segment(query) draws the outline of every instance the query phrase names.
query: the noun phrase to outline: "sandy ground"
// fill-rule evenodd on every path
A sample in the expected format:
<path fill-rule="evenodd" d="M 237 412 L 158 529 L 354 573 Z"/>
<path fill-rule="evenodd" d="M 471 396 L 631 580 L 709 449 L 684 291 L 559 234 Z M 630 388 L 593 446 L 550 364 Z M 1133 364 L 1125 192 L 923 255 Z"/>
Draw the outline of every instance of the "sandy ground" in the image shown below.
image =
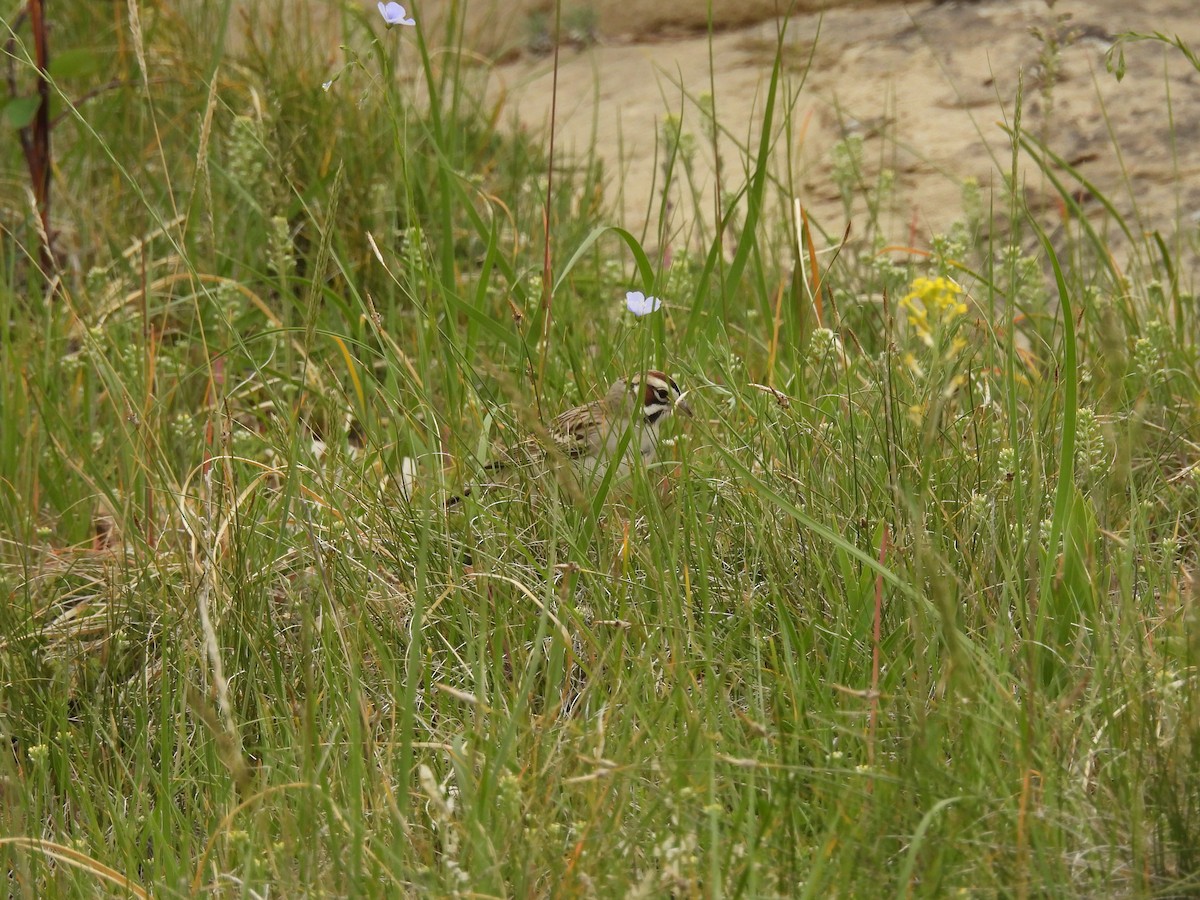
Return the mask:
<path fill-rule="evenodd" d="M 869 174 L 885 167 L 895 171 L 895 191 L 884 226 L 890 240 L 924 244 L 961 214 L 962 179 L 974 177 L 1003 204 L 1002 174 L 1009 170 L 1011 149 L 1001 123 L 1012 120 L 1020 73 L 1024 73 L 1024 127 L 1041 137 L 1123 212 L 1143 217 L 1134 226 L 1173 234 L 1178 222 L 1195 234 L 1200 216 L 1200 73 L 1175 50 L 1146 42 L 1127 47 L 1128 72 L 1121 83 L 1105 69 L 1105 51 L 1121 31 L 1162 31 L 1200 47 L 1200 17 L 1194 0 L 1061 0 L 1052 7 L 1043 0 L 954 0 L 836 9 L 792 17 L 783 39 L 792 128 L 777 144 L 772 170 L 795 185 L 795 195 L 830 233 L 840 235 L 847 218 L 831 172 L 833 147 L 844 135 L 860 135 Z M 610 172 L 608 191 L 626 227 L 641 234 L 658 215 L 660 128 L 665 115 L 673 112 L 696 137 L 700 216 L 713 220 L 714 158 L 695 100 L 710 91 L 726 135 L 719 143 L 725 193 L 743 184 L 744 147 L 756 142 L 780 25 L 775 19 L 714 34 L 605 38 L 589 48 L 565 47 L 561 50 L 554 126 L 559 153 L 585 154 L 593 146 Z M 549 128 L 552 91 L 552 57 L 526 54 L 493 70 L 492 87 L 512 126 L 535 130 Z M 1060 211 L 1051 188 L 1028 159 L 1022 160 L 1021 177 L 1031 207 L 1042 212 L 1052 226 Z M 682 192 L 672 195 L 673 226 L 681 227 L 697 213 Z M 1098 214 L 1102 207 L 1084 191 L 1085 209 Z M 689 239 L 676 231 L 671 244 Z M 861 203 L 849 218 L 863 216 Z"/>

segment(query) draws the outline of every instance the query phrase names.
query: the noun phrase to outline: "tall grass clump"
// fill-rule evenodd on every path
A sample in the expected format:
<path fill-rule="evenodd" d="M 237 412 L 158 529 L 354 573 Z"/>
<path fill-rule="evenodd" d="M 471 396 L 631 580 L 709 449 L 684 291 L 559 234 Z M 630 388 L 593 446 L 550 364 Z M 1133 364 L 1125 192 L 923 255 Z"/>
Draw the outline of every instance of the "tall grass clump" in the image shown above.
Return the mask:
<path fill-rule="evenodd" d="M 611 225 L 598 161 L 550 159 L 539 140 L 501 130 L 453 6 L 440 28 L 385 24 L 374 8 L 329 7 L 323 24 L 286 6 L 54 4 L 52 46 L 113 61 L 52 76 L 54 206 L 48 234 L 21 189 L 4 192 L 0 282 L 0 858 L 12 896 L 416 893 L 686 896 L 1193 895 L 1200 876 L 1199 712 L 1196 699 L 1200 396 L 1192 234 L 1144 233 L 1123 199 L 1106 195 L 1021 124 L 1022 102 L 1004 111 L 1013 149 L 994 197 L 965 184 L 963 220 L 921 248 L 890 232 L 891 174 L 849 141 L 838 148 L 834 178 L 856 227 L 810 219 L 786 154 L 800 140 L 799 81 L 777 58 L 761 105 L 762 132 L 722 164 L 717 223 L 675 229 L 668 191 L 700 192 L 684 119 L 667 122 L 658 210 L 643 238 Z M 658 463 L 587 487 L 549 476 L 472 491 L 487 460 L 625 372 L 664 367 L 686 388 L 696 419 L 674 424 Z M 1022 158 L 1060 191 L 1065 215 L 1057 230 L 1023 209 Z M 6 34 L 18 94 L 36 83 L 29 25 L 17 20 Z M 17 140 L 0 142 L 5 185 L 28 180 Z M 632 288 L 666 300 L 641 318 L 620 302 Z M 1103 201 L 1101 225 L 1071 204 L 1081 184 Z M 688 95 L 715 144 L 720 103 Z"/>

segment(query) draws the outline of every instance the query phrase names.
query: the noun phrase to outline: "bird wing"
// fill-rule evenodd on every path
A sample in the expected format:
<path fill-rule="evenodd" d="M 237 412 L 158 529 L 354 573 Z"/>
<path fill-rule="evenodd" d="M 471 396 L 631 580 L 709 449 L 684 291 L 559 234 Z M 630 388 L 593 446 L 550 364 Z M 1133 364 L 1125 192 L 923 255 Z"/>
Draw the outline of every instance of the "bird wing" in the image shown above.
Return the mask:
<path fill-rule="evenodd" d="M 553 443 L 555 451 L 570 459 L 576 459 L 587 456 L 593 451 L 599 429 L 599 421 L 594 406 L 590 405 L 570 410 L 554 419 L 549 430 L 549 435 Z"/>

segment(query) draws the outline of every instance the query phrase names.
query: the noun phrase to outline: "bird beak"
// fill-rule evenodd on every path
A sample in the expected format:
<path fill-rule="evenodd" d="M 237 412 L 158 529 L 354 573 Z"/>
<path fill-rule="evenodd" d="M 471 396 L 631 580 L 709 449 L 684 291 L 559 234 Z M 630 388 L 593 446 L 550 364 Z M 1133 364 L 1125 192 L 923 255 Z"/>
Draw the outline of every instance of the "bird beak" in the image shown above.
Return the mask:
<path fill-rule="evenodd" d="M 686 402 L 685 395 L 681 395 L 676 401 L 674 405 L 674 411 L 677 413 L 689 418 L 693 417 L 693 412 L 689 404 Z"/>

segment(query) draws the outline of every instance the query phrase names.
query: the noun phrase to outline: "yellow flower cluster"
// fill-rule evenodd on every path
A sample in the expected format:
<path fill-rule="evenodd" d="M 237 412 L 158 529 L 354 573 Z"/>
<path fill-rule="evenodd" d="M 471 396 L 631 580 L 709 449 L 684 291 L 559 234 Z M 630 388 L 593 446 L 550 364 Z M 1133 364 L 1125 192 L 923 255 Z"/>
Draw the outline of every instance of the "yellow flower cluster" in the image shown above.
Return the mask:
<path fill-rule="evenodd" d="M 914 280 L 910 291 L 900 302 L 900 307 L 904 310 L 908 322 L 927 345 L 933 346 L 933 335 L 939 326 L 945 325 L 967 312 L 967 306 L 960 298 L 963 288 L 950 278 L 940 277 L 933 279 L 919 277 Z"/>

